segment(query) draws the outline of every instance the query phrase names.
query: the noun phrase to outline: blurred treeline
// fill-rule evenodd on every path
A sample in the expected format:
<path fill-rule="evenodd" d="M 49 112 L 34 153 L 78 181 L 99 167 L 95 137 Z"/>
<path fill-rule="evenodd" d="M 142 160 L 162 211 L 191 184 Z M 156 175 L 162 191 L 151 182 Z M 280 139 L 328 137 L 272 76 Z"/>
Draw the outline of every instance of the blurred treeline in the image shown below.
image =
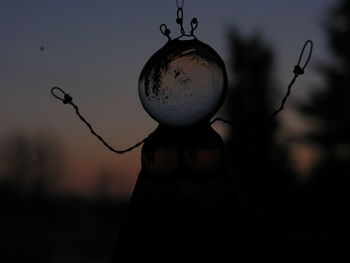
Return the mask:
<path fill-rule="evenodd" d="M 110 262 L 116 239 L 127 205 L 125 201 L 112 198 L 106 186 L 106 172 L 102 171 L 96 193 L 88 197 L 83 197 L 76 194 L 62 192 L 62 176 L 65 172 L 65 155 L 61 145 L 54 136 L 46 134 L 31 135 L 20 133 L 12 136 L 1 144 L 0 160 L 0 248 L 0 262 L 71 263 L 82 262 L 91 263 Z"/>
<path fill-rule="evenodd" d="M 341 0 L 330 11 L 328 20 L 324 24 L 330 52 L 333 56 L 332 61 L 317 65 L 323 81 L 321 87 L 314 88 L 307 102 L 294 104 L 294 109 L 305 123 L 315 123 L 306 133 L 295 135 L 296 139 L 281 139 L 281 134 L 285 133 L 281 124 L 285 112 L 281 113 L 274 121 L 262 124 L 262 120 L 280 106 L 281 100 L 276 100 L 276 92 L 283 96 L 274 79 L 274 49 L 258 34 L 246 37 L 233 28 L 229 36 L 231 55 L 232 81 L 226 111 L 227 117 L 237 124 L 229 130 L 228 157 L 230 168 L 237 190 L 257 233 L 266 262 L 314 262 L 327 259 L 333 262 L 349 262 L 348 243 L 350 232 L 348 212 L 350 203 L 350 48 L 350 1 Z M 308 170 L 295 169 L 291 156 L 291 150 L 296 144 L 318 154 Z M 297 158 L 300 163 L 304 161 L 302 155 Z M 293 106 L 289 100 L 288 108 Z"/>

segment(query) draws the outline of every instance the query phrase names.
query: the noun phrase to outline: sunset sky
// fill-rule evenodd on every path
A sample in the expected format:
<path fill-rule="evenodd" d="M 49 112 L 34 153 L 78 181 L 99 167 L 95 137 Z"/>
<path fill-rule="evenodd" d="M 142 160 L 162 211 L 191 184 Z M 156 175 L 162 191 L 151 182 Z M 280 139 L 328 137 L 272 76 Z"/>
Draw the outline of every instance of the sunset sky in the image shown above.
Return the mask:
<path fill-rule="evenodd" d="M 159 31 L 159 25 L 165 23 L 171 29 L 173 37 L 180 32 L 176 23 L 176 0 L 105 0 L 101 1 L 83 0 L 76 1 L 66 0 L 0 0 L 0 148 L 12 134 L 28 134 L 35 137 L 45 132 L 59 141 L 65 154 L 66 171 L 62 179 L 62 188 L 66 191 L 89 194 L 94 191 L 98 176 L 103 171 L 110 171 L 112 189 L 119 195 L 128 195 L 132 189 L 140 169 L 140 148 L 121 156 L 116 156 L 101 145 L 77 118 L 72 107 L 64 105 L 50 95 L 50 88 L 57 85 L 71 94 L 84 115 L 104 138 L 117 148 L 124 149 L 141 140 L 156 128 L 157 123 L 151 119 L 143 109 L 138 97 L 137 87 L 139 74 L 149 57 L 166 43 L 166 39 Z M 210 45 L 228 62 L 229 54 L 227 37 L 228 29 L 233 25 L 245 34 L 259 32 L 275 48 L 276 54 L 275 72 L 282 91 L 287 85 L 304 41 L 311 38 L 315 44 L 314 56 L 312 61 L 316 64 L 329 56 L 322 26 L 333 0 L 237 0 L 203 1 L 187 0 L 184 7 L 185 26 L 188 27 L 192 17 L 198 17 L 199 23 L 196 36 L 202 41 Z M 293 101 L 306 99 L 309 90 L 320 82 L 315 66 L 310 69 L 298 82 L 293 93 Z M 289 127 L 293 127 L 293 114 L 286 114 L 290 119 Z M 219 132 L 223 133 L 223 127 L 216 126 Z"/>

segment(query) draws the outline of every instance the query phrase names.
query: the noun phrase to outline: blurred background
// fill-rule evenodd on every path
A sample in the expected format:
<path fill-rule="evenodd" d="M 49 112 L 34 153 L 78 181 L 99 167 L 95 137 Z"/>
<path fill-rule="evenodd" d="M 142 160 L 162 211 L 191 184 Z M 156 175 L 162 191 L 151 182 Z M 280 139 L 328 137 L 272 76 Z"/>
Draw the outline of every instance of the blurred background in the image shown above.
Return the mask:
<path fill-rule="evenodd" d="M 137 94 L 138 77 L 145 63 L 167 40 L 159 31 L 159 25 L 164 23 L 172 30 L 172 38 L 180 34 L 176 20 L 176 1 L 107 0 L 103 1 L 88 1 L 0 0 L 0 222 L 1 262 L 81 262 L 109 262 L 122 220 L 140 168 L 140 148 L 118 157 L 102 146 L 79 120 L 70 106 L 65 106 L 50 95 L 50 88 L 57 85 L 70 93 L 83 114 L 104 138 L 117 148 L 124 149 L 143 139 L 157 127 L 157 123 L 149 117 L 142 107 Z M 350 2 L 345 0 L 292 1 L 282 0 L 187 1 L 184 7 L 184 16 L 188 27 L 192 16 L 199 19 L 197 37 L 214 48 L 223 57 L 229 73 L 230 89 L 224 108 L 217 114 L 238 122 L 237 128 L 218 124 L 214 126 L 224 139 L 227 147 L 227 163 L 238 192 L 258 234 L 265 257 L 269 262 L 295 260 L 307 257 L 342 254 L 349 232 L 347 210 L 349 206 L 350 138 L 349 78 L 350 74 Z M 277 108 L 290 80 L 302 46 L 307 39 L 312 39 L 315 45 L 314 54 L 305 75 L 299 78 L 285 109 L 271 125 L 257 128 L 253 125 Z"/>

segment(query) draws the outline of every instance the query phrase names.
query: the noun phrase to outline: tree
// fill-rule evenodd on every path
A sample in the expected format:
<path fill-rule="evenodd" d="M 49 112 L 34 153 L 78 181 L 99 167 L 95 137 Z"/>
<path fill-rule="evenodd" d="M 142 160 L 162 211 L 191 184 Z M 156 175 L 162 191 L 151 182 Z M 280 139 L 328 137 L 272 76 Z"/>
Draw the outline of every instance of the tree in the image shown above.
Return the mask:
<path fill-rule="evenodd" d="M 308 137 L 310 142 L 318 148 L 321 154 L 321 159 L 315 166 L 312 174 L 309 192 L 309 204 L 312 208 L 314 212 L 311 216 L 315 231 L 324 239 L 328 240 L 328 246 L 338 246 L 346 241 L 350 233 L 350 229 L 346 220 L 346 215 L 350 202 L 350 102 L 350 52 L 349 48 L 350 44 L 350 2 L 346 0 L 341 0 L 336 3 L 330 11 L 328 19 L 325 25 L 326 33 L 328 38 L 329 48 L 333 56 L 333 64 L 321 65 L 321 72 L 324 77 L 324 86 L 320 89 L 314 91 L 311 95 L 309 104 L 300 106 L 300 111 L 318 122 L 319 126 L 311 131 Z"/>
<path fill-rule="evenodd" d="M 322 65 L 322 72 L 325 78 L 325 86 L 322 90 L 318 90 L 313 93 L 310 100 L 310 104 L 302 106 L 302 111 L 319 122 L 321 127 L 310 134 L 310 140 L 320 146 L 324 157 L 322 162 L 327 166 L 333 166 L 336 162 L 338 165 L 348 163 L 350 156 L 350 103 L 349 105 L 350 93 L 349 87 L 350 81 L 350 2 L 348 1 L 341 1 L 331 10 L 326 29 L 330 49 L 334 57 L 334 65 Z"/>
<path fill-rule="evenodd" d="M 9 138 L 7 142 L 7 146 L 3 148 L 2 154 L 5 158 L 4 165 L 7 171 L 4 177 L 8 190 L 24 193 L 39 194 L 46 194 L 51 192 L 59 183 L 63 168 L 64 163 L 62 151 L 60 145 L 51 136 L 43 135 L 43 134 L 36 136 L 27 136 L 23 134 L 18 134 Z"/>
<path fill-rule="evenodd" d="M 229 90 L 226 112 L 227 117 L 236 124 L 231 130 L 228 145 L 229 159 L 234 182 L 242 200 L 250 215 L 264 245 L 272 248 L 274 243 L 278 240 L 285 238 L 280 236 L 290 230 L 280 227 L 288 223 L 282 221 L 288 211 L 288 201 L 292 180 L 292 173 L 288 167 L 287 150 L 278 142 L 277 135 L 280 129 L 279 120 L 275 119 L 268 122 L 263 122 L 278 106 L 279 101 L 272 100 L 276 93 L 275 82 L 273 76 L 273 67 L 274 57 L 272 48 L 267 45 L 259 35 L 254 35 L 250 37 L 244 37 L 236 31 L 232 30 L 229 35 L 231 58 L 231 86 Z"/>

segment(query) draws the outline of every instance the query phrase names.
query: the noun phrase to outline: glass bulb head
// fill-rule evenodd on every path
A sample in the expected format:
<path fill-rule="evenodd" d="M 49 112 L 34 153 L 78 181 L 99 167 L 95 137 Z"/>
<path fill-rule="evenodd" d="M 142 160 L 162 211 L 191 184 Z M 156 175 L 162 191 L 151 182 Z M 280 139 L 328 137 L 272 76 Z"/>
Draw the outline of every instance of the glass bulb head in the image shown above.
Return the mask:
<path fill-rule="evenodd" d="M 228 84 L 226 71 L 224 62 L 216 52 L 211 47 L 196 39 L 190 40 L 182 40 L 176 39 L 170 41 L 152 56 L 146 64 L 143 69 L 140 76 L 138 89 L 141 102 L 144 108 L 149 114 L 154 119 L 161 124 L 168 126 L 180 127 L 193 125 L 209 120 L 217 111 L 222 106 L 226 93 Z"/>

